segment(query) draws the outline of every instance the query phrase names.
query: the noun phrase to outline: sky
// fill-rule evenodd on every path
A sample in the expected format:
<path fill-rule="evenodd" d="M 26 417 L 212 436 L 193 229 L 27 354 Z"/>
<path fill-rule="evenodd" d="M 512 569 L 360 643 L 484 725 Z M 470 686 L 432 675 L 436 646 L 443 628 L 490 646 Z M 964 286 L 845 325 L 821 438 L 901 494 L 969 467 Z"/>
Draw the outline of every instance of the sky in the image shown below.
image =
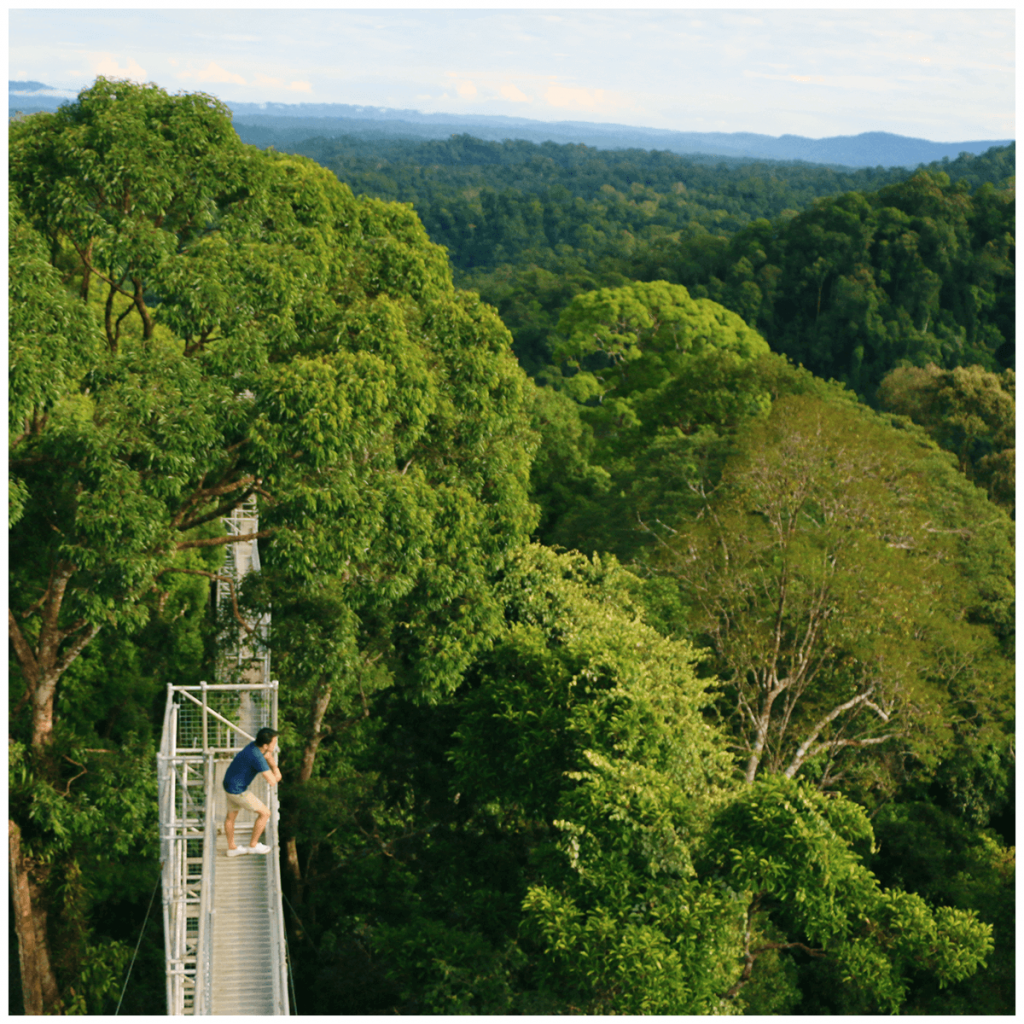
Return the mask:
<path fill-rule="evenodd" d="M 331 7 L 292 10 L 247 7 L 210 10 L 155 8 L 9 9 L 9 77 L 77 91 L 100 75 L 156 83 L 170 92 L 203 90 L 228 102 L 341 103 L 459 114 L 501 114 L 547 121 L 577 120 L 689 131 L 751 132 L 823 137 L 881 131 L 944 142 L 1015 138 L 1015 11 L 1012 7 L 808 9 L 764 8 L 516 8 Z"/>

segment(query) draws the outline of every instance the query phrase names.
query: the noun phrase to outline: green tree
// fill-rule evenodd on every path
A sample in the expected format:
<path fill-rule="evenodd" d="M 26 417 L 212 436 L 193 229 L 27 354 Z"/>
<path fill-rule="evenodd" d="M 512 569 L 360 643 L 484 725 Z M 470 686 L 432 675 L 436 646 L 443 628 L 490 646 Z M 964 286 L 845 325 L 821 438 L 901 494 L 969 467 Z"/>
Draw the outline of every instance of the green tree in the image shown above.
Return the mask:
<path fill-rule="evenodd" d="M 225 109 L 204 97 L 168 97 L 155 87 L 100 81 L 57 114 L 28 118 L 11 129 L 12 181 L 27 220 L 14 219 L 13 245 L 27 254 L 25 279 L 12 260 L 12 290 L 25 298 L 12 339 L 18 394 L 11 456 L 19 516 L 12 529 L 10 634 L 28 717 L 11 720 L 43 785 L 61 787 L 55 702 L 60 681 L 102 630 L 126 635 L 147 626 L 174 576 L 217 577 L 217 553 L 234 540 L 218 524 L 230 510 L 258 495 L 269 590 L 256 600 L 282 598 L 282 654 L 289 652 L 287 611 L 316 599 L 320 580 L 330 595 L 319 648 L 337 642 L 338 657 L 317 666 L 298 691 L 309 708 L 352 662 L 386 658 L 406 686 L 423 697 L 451 688 L 498 613 L 486 599 L 487 579 L 527 534 L 535 518 L 525 495 L 532 440 L 523 409 L 525 378 L 509 354 L 510 335 L 475 296 L 454 292 L 447 263 L 410 210 L 352 196 L 330 173 L 304 160 L 241 147 Z M 56 833 L 44 829 L 23 852 L 38 863 Z M 46 947 L 45 893 L 39 888 L 35 932 Z M 54 1010 L 59 1004 L 51 986 L 24 999 Z M 43 268 L 34 228 L 48 236 L 52 269 Z M 296 653 L 285 667 L 301 678 L 314 664 Z M 88 286 L 95 276 L 105 283 L 103 296 Z M 73 300 L 58 273 L 78 292 Z"/>
<path fill-rule="evenodd" d="M 883 408 L 908 417 L 923 427 L 942 447 L 956 454 L 962 473 L 988 491 L 990 499 L 1013 513 L 1015 492 L 1015 373 L 1010 369 L 997 374 L 975 366 L 942 370 L 933 363 L 925 367 L 898 367 L 885 376 L 879 388 L 879 401 Z"/>
<path fill-rule="evenodd" d="M 992 581 L 973 559 L 1004 558 L 1003 582 L 1010 562 L 1012 524 L 950 466 L 948 460 L 917 433 L 898 429 L 854 403 L 795 396 L 776 400 L 768 416 L 752 420 L 741 430 L 718 489 L 699 520 L 676 523 L 673 532 L 662 531 L 660 570 L 680 581 L 684 603 L 693 609 L 695 634 L 715 652 L 712 662 L 735 709 L 735 735 L 748 783 L 762 771 L 809 775 L 824 787 L 841 784 L 847 794 L 892 785 L 878 768 L 889 759 L 913 752 L 920 766 L 932 766 L 953 735 L 950 726 L 971 721 L 997 730 L 1007 707 L 1009 665 L 983 608 Z M 857 785 L 856 755 L 874 750 L 882 754 Z"/>
<path fill-rule="evenodd" d="M 693 504 L 696 468 L 717 452 L 716 438 L 745 417 L 767 407 L 771 397 L 761 385 L 758 361 L 769 353 L 765 341 L 733 314 L 708 299 L 692 299 L 682 286 L 658 282 L 595 291 L 575 297 L 562 314 L 555 351 L 562 364 L 543 375 L 554 395 L 541 394 L 535 401 L 535 420 L 545 442 L 533 470 L 534 488 L 545 512 L 543 540 L 585 550 L 610 550 L 624 558 L 633 557 L 645 541 L 645 520 L 678 515 Z"/>
<path fill-rule="evenodd" d="M 898 1010 L 910 977 L 929 976 L 941 985 L 973 975 L 991 948 L 991 932 L 972 913 L 946 907 L 933 910 L 912 893 L 882 888 L 861 861 L 873 844 L 865 811 L 841 797 L 829 797 L 781 776 L 748 787 L 731 784 L 723 737 L 702 718 L 714 684 L 695 675 L 697 653 L 687 642 L 667 640 L 643 622 L 636 601 L 642 585 L 608 559 L 587 560 L 534 548 L 503 582 L 509 631 L 470 671 L 457 714 L 448 793 L 460 809 L 462 827 L 490 825 L 509 843 L 527 843 L 519 946 L 532 968 L 507 975 L 530 981 L 547 1012 L 717 1013 L 741 1010 L 746 984 L 759 973 L 759 959 L 808 951 L 836 966 L 873 1009 Z M 499 897 L 485 898 L 460 879 L 464 907 L 493 908 Z M 478 927 L 483 915 L 474 911 L 466 928 Z"/>
<path fill-rule="evenodd" d="M 953 906 L 932 907 L 919 895 L 896 888 L 884 889 L 862 861 L 873 849 L 872 827 L 863 809 L 842 796 L 830 797 L 783 776 L 773 776 L 746 788 L 718 815 L 698 863 L 703 872 L 716 872 L 724 885 L 740 893 L 743 907 L 742 973 L 727 995 L 739 996 L 761 957 L 775 951 L 798 952 L 820 961 L 827 976 L 840 986 L 839 1012 L 899 1013 L 915 982 L 924 975 L 941 989 L 977 974 L 993 948 L 992 929 L 973 913 Z"/>
<path fill-rule="evenodd" d="M 872 870 L 884 883 L 912 890 L 933 904 L 945 904 L 973 912 L 992 927 L 994 947 L 986 970 L 941 989 L 927 976 L 916 978 L 908 993 L 907 1009 L 917 1013 L 1000 1014 L 1013 1004 L 1015 985 L 1015 851 L 986 830 L 976 828 L 939 806 L 933 793 L 930 800 L 901 802 L 884 807 L 874 821 L 877 849 L 869 862 Z"/>
<path fill-rule="evenodd" d="M 105 291 L 104 328 L 108 345 L 116 351 L 124 318 L 132 314 L 140 319 L 144 338 L 152 338 L 155 322 L 150 309 L 151 277 L 159 266 L 184 259 L 183 249 L 201 237 L 212 218 L 217 197 L 237 171 L 233 165 L 243 150 L 232 128 L 228 109 L 213 97 L 201 94 L 170 96 L 154 85 L 141 86 L 99 78 L 92 87 L 51 115 L 37 115 L 13 124 L 9 174 L 25 209 L 53 244 L 71 249 L 81 268 L 81 296 L 87 300 L 94 277 Z M 115 308 L 118 297 L 128 301 L 123 311 Z"/>

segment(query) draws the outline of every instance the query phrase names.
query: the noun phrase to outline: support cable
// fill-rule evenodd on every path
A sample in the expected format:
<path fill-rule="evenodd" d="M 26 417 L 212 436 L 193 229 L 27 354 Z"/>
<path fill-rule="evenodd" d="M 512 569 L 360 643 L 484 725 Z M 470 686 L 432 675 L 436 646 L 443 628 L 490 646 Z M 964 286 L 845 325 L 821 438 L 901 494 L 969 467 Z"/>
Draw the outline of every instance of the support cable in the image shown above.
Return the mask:
<path fill-rule="evenodd" d="M 293 1015 L 298 1015 L 293 972 L 287 938 L 285 938 L 286 954 L 286 961 L 292 997 L 292 1011 Z"/>
<path fill-rule="evenodd" d="M 285 936 L 286 954 L 286 958 L 292 991 L 292 1003 L 293 1011 L 297 1014 L 297 1004 L 295 996 L 294 980 L 291 963 L 290 952 L 288 948 L 288 943 L 287 936 Z M 281 894 L 282 898 L 299 924 L 311 945 L 313 945 L 311 939 L 308 938 L 309 934 L 294 908 L 282 890 Z M 314 944 L 314 951 L 318 953 Z"/>
<path fill-rule="evenodd" d="M 148 920 L 157 889 L 160 885 L 162 880 L 162 871 L 163 865 L 161 862 L 161 872 L 154 887 L 137 944 L 125 980 L 121 995 L 115 1013 L 115 1017 L 119 1012 L 136 957 L 138 953 Z"/>

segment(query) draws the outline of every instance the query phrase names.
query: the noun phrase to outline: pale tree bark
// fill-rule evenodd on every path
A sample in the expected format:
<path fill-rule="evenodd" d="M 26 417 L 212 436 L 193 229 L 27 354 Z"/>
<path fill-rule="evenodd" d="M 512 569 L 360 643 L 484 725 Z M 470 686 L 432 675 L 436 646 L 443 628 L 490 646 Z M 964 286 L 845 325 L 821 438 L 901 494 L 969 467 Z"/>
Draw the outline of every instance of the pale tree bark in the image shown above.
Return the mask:
<path fill-rule="evenodd" d="M 787 689 L 788 680 L 779 680 L 772 676 L 766 688 L 762 690 L 762 699 L 756 713 L 748 707 L 748 714 L 751 719 L 754 730 L 754 740 L 744 777 L 747 783 L 753 783 L 767 744 L 769 731 L 772 719 L 772 709 L 777 698 Z M 741 690 L 741 702 L 746 703 Z"/>
<path fill-rule="evenodd" d="M 15 927 L 18 941 L 19 962 L 24 1011 L 26 1015 L 36 1015 L 61 1013 L 63 1008 L 48 949 L 45 901 L 40 898 L 39 881 L 33 876 L 32 865 L 22 854 L 20 829 L 16 823 L 9 820 L 9 869 Z"/>
<path fill-rule="evenodd" d="M 871 705 L 870 698 L 876 688 L 872 685 L 849 700 L 838 705 L 823 716 L 813 725 L 810 732 L 800 745 L 790 763 L 783 773 L 786 777 L 792 777 L 799 771 L 806 759 L 827 750 L 837 750 L 847 746 L 860 746 L 876 744 L 891 738 L 890 733 L 880 736 L 855 739 L 837 739 L 820 743 L 816 742 L 822 731 L 842 714 L 860 705 Z M 884 722 L 889 722 L 889 715 L 876 709 Z"/>

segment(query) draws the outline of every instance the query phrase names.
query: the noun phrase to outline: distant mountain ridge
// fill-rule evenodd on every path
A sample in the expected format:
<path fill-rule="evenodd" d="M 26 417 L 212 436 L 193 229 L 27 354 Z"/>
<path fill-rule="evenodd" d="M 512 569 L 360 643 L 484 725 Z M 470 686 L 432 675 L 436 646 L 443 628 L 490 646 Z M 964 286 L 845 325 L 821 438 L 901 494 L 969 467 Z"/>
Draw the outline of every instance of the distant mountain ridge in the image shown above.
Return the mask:
<path fill-rule="evenodd" d="M 311 103 L 249 103 L 225 101 L 233 113 L 236 130 L 244 141 L 263 146 L 293 143 L 314 136 L 358 135 L 368 137 L 427 139 L 466 133 L 492 142 L 513 138 L 535 142 L 580 143 L 603 149 L 630 148 L 780 161 L 798 161 L 854 167 L 899 166 L 911 168 L 965 152 L 980 154 L 995 146 L 1009 145 L 1013 139 L 936 142 L 879 131 L 817 139 L 788 134 L 778 137 L 754 133 L 687 132 L 613 124 L 575 121 L 549 122 L 501 115 L 441 114 L 363 105 Z M 54 110 L 74 94 L 38 83 L 9 81 L 9 111 Z"/>

